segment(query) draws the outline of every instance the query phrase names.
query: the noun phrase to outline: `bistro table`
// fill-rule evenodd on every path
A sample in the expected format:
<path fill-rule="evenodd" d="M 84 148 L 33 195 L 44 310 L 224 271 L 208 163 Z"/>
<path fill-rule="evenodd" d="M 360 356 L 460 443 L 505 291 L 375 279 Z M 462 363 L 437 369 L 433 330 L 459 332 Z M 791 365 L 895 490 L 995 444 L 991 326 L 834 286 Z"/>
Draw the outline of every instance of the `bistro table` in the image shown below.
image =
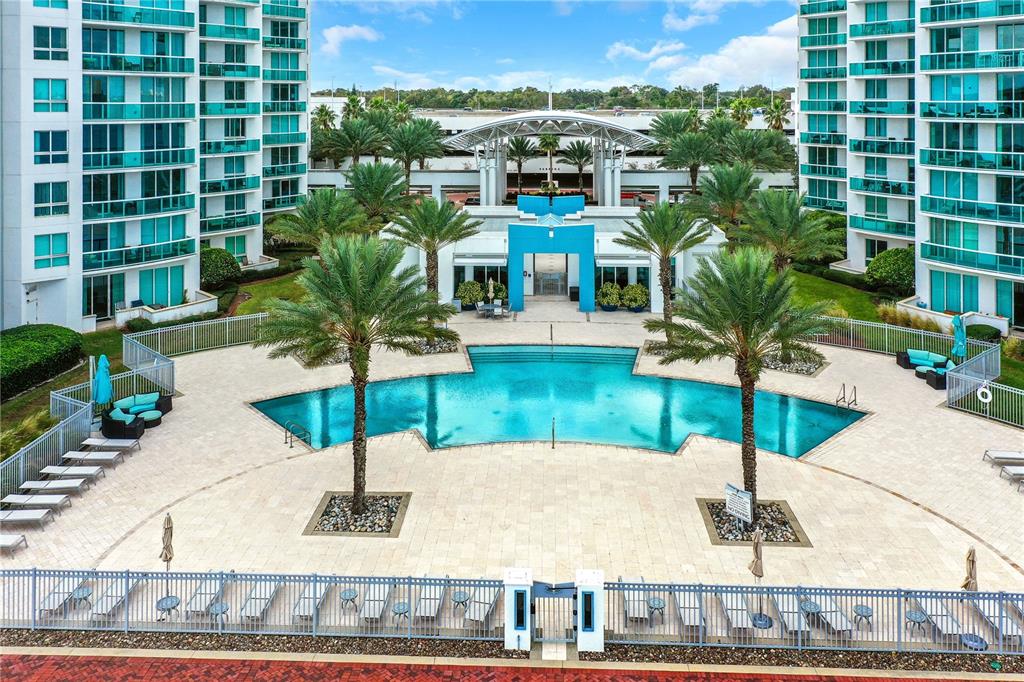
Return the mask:
<path fill-rule="evenodd" d="M 348 588 L 341 591 L 339 596 L 340 596 L 341 605 L 342 609 L 345 609 L 347 605 L 351 605 L 355 610 L 356 606 L 356 600 L 358 596 L 358 591 L 352 588 Z"/>
<path fill-rule="evenodd" d="M 661 615 L 663 623 L 665 618 L 665 608 L 666 604 L 663 598 L 657 597 L 651 597 L 647 599 L 647 604 L 649 612 L 649 618 L 653 619 L 653 615 L 658 612 Z"/>
<path fill-rule="evenodd" d="M 974 651 L 985 651 L 988 647 L 987 641 L 979 635 L 972 633 L 966 633 L 960 636 L 961 642 L 965 648 Z"/>
<path fill-rule="evenodd" d="M 162 620 L 169 619 L 172 612 L 177 613 L 181 602 L 180 598 L 174 595 L 169 595 L 159 599 L 156 603 L 156 609 L 162 614 L 158 620 Z"/>
<path fill-rule="evenodd" d="M 454 605 L 453 608 L 461 606 L 464 610 L 467 609 L 471 596 L 469 592 L 462 590 L 453 591 L 452 600 Z"/>
<path fill-rule="evenodd" d="M 92 606 L 91 597 L 93 593 L 93 588 L 86 586 L 80 586 L 73 591 L 71 595 L 71 600 L 76 608 L 80 606 L 83 601 L 91 606 Z"/>
<path fill-rule="evenodd" d="M 483 311 L 486 317 L 494 317 L 495 311 L 502 309 L 502 305 L 496 304 L 487 304 L 481 303 L 477 306 L 479 310 Z"/>
<path fill-rule="evenodd" d="M 807 599 L 800 603 L 800 610 L 808 615 L 816 615 L 821 613 L 822 609 L 821 605 L 815 601 Z"/>
<path fill-rule="evenodd" d="M 402 601 L 395 603 L 392 608 L 393 618 L 396 622 L 399 617 L 409 618 L 410 606 L 408 602 Z"/>
<path fill-rule="evenodd" d="M 872 622 L 873 610 L 871 606 L 862 604 L 853 605 L 853 611 L 855 615 L 854 622 L 859 628 L 862 622 L 867 624 L 870 630 L 873 626 Z"/>
<path fill-rule="evenodd" d="M 925 632 L 924 625 L 928 620 L 928 615 L 924 612 L 920 610 L 908 610 L 905 615 L 907 623 L 906 624 L 910 629 L 917 628 L 923 635 Z"/>
<path fill-rule="evenodd" d="M 227 613 L 229 609 L 229 605 L 225 602 L 219 601 L 211 605 L 208 611 L 211 617 L 211 620 L 217 621 L 218 623 L 223 624 Z"/>

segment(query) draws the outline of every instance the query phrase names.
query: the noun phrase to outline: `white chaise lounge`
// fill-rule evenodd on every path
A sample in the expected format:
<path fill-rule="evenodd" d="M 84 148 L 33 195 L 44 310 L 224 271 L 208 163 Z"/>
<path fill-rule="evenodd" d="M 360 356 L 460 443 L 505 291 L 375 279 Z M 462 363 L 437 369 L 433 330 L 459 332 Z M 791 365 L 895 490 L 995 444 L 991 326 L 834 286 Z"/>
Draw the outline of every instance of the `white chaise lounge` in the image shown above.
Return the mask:
<path fill-rule="evenodd" d="M 647 590 L 641 589 L 633 588 L 622 590 L 625 616 L 627 622 L 632 621 L 648 621 L 650 614 L 647 600 L 648 596 Z M 620 577 L 618 582 L 628 584 L 641 584 L 645 582 L 643 576 L 637 577 Z"/>
<path fill-rule="evenodd" d="M 440 612 L 443 601 L 447 588 L 447 584 L 440 584 L 433 583 L 421 586 L 417 599 L 414 614 L 414 618 L 421 618 L 436 619 Z M 439 577 L 432 580 L 442 580 Z"/>
<path fill-rule="evenodd" d="M 475 623 L 479 623 L 481 627 L 486 628 L 490 617 L 495 607 L 500 592 L 500 588 L 494 587 L 480 587 L 474 593 L 465 614 L 465 621 Z"/>
<path fill-rule="evenodd" d="M 106 475 L 103 466 L 65 466 L 51 465 L 41 469 L 39 474 L 60 479 L 69 478 L 84 478 L 88 480 L 92 483 L 97 478 Z"/>
<path fill-rule="evenodd" d="M 35 523 L 42 527 L 46 520 L 52 517 L 52 510 L 48 509 L 16 509 L 0 511 L 0 524 L 12 525 L 30 523 Z"/>
<path fill-rule="evenodd" d="M 223 591 L 223 581 L 219 578 L 209 578 L 202 581 L 196 589 L 190 599 L 185 609 L 185 615 L 187 619 L 191 615 L 204 615 L 208 613 L 211 606 L 220 599 Z"/>
<path fill-rule="evenodd" d="M 818 600 L 822 608 L 821 612 L 817 615 L 822 619 L 832 632 L 839 635 L 852 636 L 854 629 L 853 624 L 835 601 L 833 597 L 826 595 L 822 595 Z"/>
<path fill-rule="evenodd" d="M 240 620 L 249 622 L 253 621 L 262 622 L 268 609 L 279 591 L 280 583 L 258 582 L 250 591 L 240 611 Z"/>
<path fill-rule="evenodd" d="M 951 614 L 947 606 L 942 599 L 938 598 L 919 599 L 919 604 L 927 616 L 934 629 L 936 635 L 945 640 L 957 640 L 965 632 L 959 620 Z"/>
<path fill-rule="evenodd" d="M 49 509 L 61 513 L 62 508 L 66 506 L 71 506 L 71 500 L 70 496 L 64 494 L 44 495 L 28 495 L 12 494 L 4 497 L 0 502 L 1 503 L 12 507 L 24 509 Z"/>
<path fill-rule="evenodd" d="M 82 442 L 81 447 L 88 448 L 97 448 L 127 452 L 134 448 L 141 449 L 141 443 L 139 439 L 117 439 L 95 438 L 88 438 Z"/>
<path fill-rule="evenodd" d="M 1014 619 L 1009 608 L 1001 608 L 997 602 L 986 599 L 982 599 L 974 603 L 982 618 L 996 633 L 1001 635 L 1005 644 L 1020 647 L 1024 642 L 1024 631 Z"/>
<path fill-rule="evenodd" d="M 40 602 L 39 611 L 40 615 L 51 615 L 58 611 L 63 611 L 75 590 L 82 586 L 85 582 L 81 578 L 75 577 L 68 577 L 62 579 L 52 588 L 44 599 Z"/>
<path fill-rule="evenodd" d="M 738 631 L 748 633 L 752 632 L 755 627 L 746 603 L 744 596 L 738 593 L 719 593 L 715 595 L 720 603 L 725 614 L 726 621 L 730 634 Z"/>
<path fill-rule="evenodd" d="M 1019 465 L 1024 465 L 1024 451 L 1013 451 L 1007 450 L 987 449 L 983 455 L 983 461 L 989 461 L 992 466 Z"/>
<path fill-rule="evenodd" d="M 93 451 L 71 451 L 66 453 L 62 456 L 62 460 L 71 464 L 85 465 L 88 464 L 114 467 L 119 462 L 124 460 L 124 451 L 105 451 L 99 450 Z"/>
<path fill-rule="evenodd" d="M 123 579 L 116 579 L 112 581 L 107 589 L 93 604 L 91 618 L 99 620 L 111 620 L 115 615 L 118 608 L 125 604 L 128 597 L 140 582 L 139 578 L 132 578 L 127 582 Z"/>
<path fill-rule="evenodd" d="M 682 630 L 694 631 L 698 637 L 702 636 L 705 626 L 702 604 L 700 595 L 696 592 L 676 590 L 672 592 L 681 625 Z"/>
<path fill-rule="evenodd" d="M 68 493 L 80 494 L 88 485 L 88 480 L 84 479 L 51 479 L 53 480 L 40 481 L 36 480 L 26 481 L 21 484 L 20 489 L 29 492 Z"/>
<path fill-rule="evenodd" d="M 365 622 L 380 621 L 386 614 L 387 605 L 390 599 L 393 586 L 391 583 L 373 583 L 366 586 L 364 592 L 364 599 L 359 612 L 359 617 Z"/>
<path fill-rule="evenodd" d="M 805 613 L 801 610 L 799 598 L 794 594 L 783 594 L 775 597 L 775 607 L 779 614 L 784 632 L 789 636 L 798 637 L 804 642 L 811 637 L 811 629 Z"/>
<path fill-rule="evenodd" d="M 22 534 L 0 534 L 0 550 L 6 551 L 12 553 L 20 546 L 28 547 L 27 538 Z"/>
<path fill-rule="evenodd" d="M 293 619 L 301 621 L 307 621 L 311 622 L 318 617 L 319 611 L 329 589 L 329 585 L 325 583 L 315 583 L 307 583 L 302 593 L 293 608 Z"/>

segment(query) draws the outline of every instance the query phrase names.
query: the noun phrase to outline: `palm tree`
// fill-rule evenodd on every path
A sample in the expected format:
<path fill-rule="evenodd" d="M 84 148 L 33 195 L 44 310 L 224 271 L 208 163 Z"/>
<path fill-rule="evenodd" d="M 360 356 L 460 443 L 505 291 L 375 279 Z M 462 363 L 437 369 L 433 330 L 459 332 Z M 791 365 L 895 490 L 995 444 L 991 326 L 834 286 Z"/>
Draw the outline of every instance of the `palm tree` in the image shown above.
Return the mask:
<path fill-rule="evenodd" d="M 844 247 L 835 238 L 836 232 L 830 229 L 828 220 L 823 213 L 805 210 L 803 206 L 804 195 L 788 190 L 765 190 L 756 193 L 745 218 L 750 229 L 743 239 L 763 248 L 772 254 L 775 271 L 780 273 L 795 259 L 815 259 L 833 256 L 841 256 Z"/>
<path fill-rule="evenodd" d="M 662 290 L 664 319 L 666 324 L 671 321 L 673 288 L 671 278 L 671 261 L 674 256 L 704 242 L 711 234 L 710 224 L 683 210 L 681 206 L 662 201 L 638 214 L 639 224 L 626 220 L 629 228 L 613 240 L 617 244 L 654 256 L 659 262 L 659 282 Z"/>
<path fill-rule="evenodd" d="M 547 182 L 549 188 L 553 187 L 553 154 L 557 152 L 560 144 L 559 137 L 553 134 L 540 134 L 538 145 L 539 150 L 547 154 L 549 162 Z"/>
<path fill-rule="evenodd" d="M 329 107 L 325 104 L 321 104 L 314 109 L 311 115 L 311 122 L 314 130 L 325 131 L 333 129 L 336 122 L 336 113 Z"/>
<path fill-rule="evenodd" d="M 365 233 L 367 225 L 367 218 L 360 206 L 350 194 L 333 188 L 323 188 L 311 191 L 307 200 L 296 211 L 278 214 L 272 222 L 267 223 L 268 230 L 272 236 L 291 243 L 307 245 L 318 248 L 326 241 L 338 236 Z"/>
<path fill-rule="evenodd" d="M 779 98 L 774 100 L 765 111 L 764 116 L 766 122 L 769 128 L 781 132 L 789 122 L 789 115 L 792 111 L 789 102 L 783 98 Z"/>
<path fill-rule="evenodd" d="M 755 168 L 771 171 L 780 171 L 788 169 L 792 166 L 795 152 L 783 133 L 772 130 L 735 130 L 727 135 L 720 146 L 720 162 L 728 164 L 745 163 Z"/>
<path fill-rule="evenodd" d="M 517 182 L 518 192 L 522 193 L 523 189 L 522 184 L 522 170 L 524 162 L 535 156 L 537 152 L 537 147 L 535 143 L 527 137 L 515 136 L 509 140 L 506 153 L 508 158 L 516 164 L 517 174 Z"/>
<path fill-rule="evenodd" d="M 376 348 L 421 355 L 420 341 L 457 340 L 459 336 L 453 330 L 436 327 L 431 321 L 447 320 L 454 312 L 453 306 L 438 304 L 436 293 L 425 290 L 423 278 L 417 275 L 415 266 L 398 270 L 405 249 L 401 243 L 374 238 L 336 237 L 320 245 L 320 263 L 307 257 L 297 281 L 307 294 L 302 301 L 277 300 L 270 303 L 269 318 L 262 324 L 260 338 L 254 345 L 273 347 L 268 356 L 276 358 L 298 354 L 309 366 L 321 366 L 331 363 L 341 354 L 347 353 L 354 395 L 352 452 L 353 456 L 353 480 L 352 513 L 358 516 L 366 511 L 366 389 L 369 375 L 371 351 Z"/>
<path fill-rule="evenodd" d="M 371 230 L 378 231 L 400 211 L 406 199 L 404 195 L 407 188 L 402 168 L 396 164 L 386 163 L 375 163 L 371 164 L 361 164 L 352 168 L 345 174 L 351 189 L 351 195 L 361 207 L 367 218 Z"/>
<path fill-rule="evenodd" d="M 752 109 L 750 101 L 746 98 L 738 98 L 732 102 L 730 113 L 732 118 L 741 128 L 745 128 L 752 118 Z"/>
<path fill-rule="evenodd" d="M 704 131 L 710 136 L 716 147 L 716 157 L 715 161 L 719 163 L 723 161 L 725 141 L 731 133 L 738 129 L 738 124 L 730 118 L 724 117 L 711 117 L 704 123 Z"/>
<path fill-rule="evenodd" d="M 401 164 L 404 174 L 407 190 L 410 183 L 412 164 L 427 151 L 429 142 L 424 136 L 422 131 L 412 122 L 408 122 L 394 129 L 389 138 L 386 152 L 388 157 Z"/>
<path fill-rule="evenodd" d="M 377 128 L 367 120 L 363 118 L 343 120 L 337 136 L 337 144 L 343 149 L 346 155 L 351 157 L 353 167 L 357 166 L 362 156 L 368 154 L 374 154 L 385 145 L 385 139 Z"/>
<path fill-rule="evenodd" d="M 420 170 L 424 170 L 427 158 L 441 158 L 445 155 L 443 141 L 447 135 L 436 120 L 428 118 L 417 118 L 409 121 L 419 132 L 423 139 L 421 155 L 417 159 L 417 163 Z"/>
<path fill-rule="evenodd" d="M 665 333 L 668 340 L 654 344 L 655 348 L 666 353 L 659 362 L 667 364 L 682 360 L 698 363 L 714 359 L 732 360 L 741 391 L 742 432 L 741 447 L 744 488 L 753 496 L 755 524 L 757 520 L 757 494 L 755 420 L 755 391 L 766 357 L 785 355 L 799 361 L 820 361 L 821 354 L 810 345 L 816 335 L 827 331 L 819 318 L 832 303 L 823 301 L 803 308 L 793 301 L 794 286 L 789 271 L 774 274 L 770 254 L 758 249 L 743 247 L 732 254 L 720 251 L 699 262 L 697 272 L 689 281 L 689 290 L 679 291 L 673 314 L 679 321 L 649 320 L 644 324 L 648 331 Z"/>
<path fill-rule="evenodd" d="M 412 111 L 407 102 L 399 102 L 394 106 L 393 111 L 396 123 L 401 124 L 405 123 L 412 119 Z"/>
<path fill-rule="evenodd" d="M 348 96 L 345 103 L 342 116 L 343 120 L 350 120 L 358 118 L 363 113 L 364 109 L 362 99 L 354 92 Z"/>
<path fill-rule="evenodd" d="M 746 164 L 737 164 L 729 166 L 719 165 L 710 167 L 710 174 L 700 178 L 701 198 L 695 203 L 698 214 L 721 228 L 733 243 L 738 238 L 742 217 L 761 181 L 754 176 L 753 168 Z"/>
<path fill-rule="evenodd" d="M 578 184 L 581 194 L 583 190 L 583 178 L 585 167 L 593 161 L 593 149 L 591 144 L 580 140 L 575 140 L 569 144 L 557 162 L 575 166 L 578 171 Z"/>
<path fill-rule="evenodd" d="M 392 112 L 388 109 L 378 109 L 368 109 L 360 118 L 366 121 L 379 132 L 382 144 L 374 149 L 374 161 L 379 163 L 382 154 L 386 147 L 386 142 L 390 136 L 396 124 L 395 118 Z"/>
<path fill-rule="evenodd" d="M 680 169 L 688 169 L 690 178 L 691 195 L 697 191 L 699 172 L 701 167 L 710 165 L 717 160 L 717 147 L 709 134 L 701 132 L 685 132 L 672 140 L 671 145 L 661 164 L 664 168 Z"/>
<path fill-rule="evenodd" d="M 673 140 L 685 133 L 699 131 L 700 124 L 699 117 L 694 109 L 689 111 L 668 111 L 660 113 L 650 125 L 650 135 L 657 140 L 662 150 L 666 150 L 670 148 Z"/>
<path fill-rule="evenodd" d="M 400 215 L 395 218 L 389 232 L 406 245 L 424 250 L 426 257 L 426 280 L 427 290 L 438 293 L 438 253 L 442 248 L 477 234 L 482 221 L 473 219 L 470 215 L 456 208 L 453 203 L 446 201 L 438 201 L 431 197 L 412 204 Z"/>

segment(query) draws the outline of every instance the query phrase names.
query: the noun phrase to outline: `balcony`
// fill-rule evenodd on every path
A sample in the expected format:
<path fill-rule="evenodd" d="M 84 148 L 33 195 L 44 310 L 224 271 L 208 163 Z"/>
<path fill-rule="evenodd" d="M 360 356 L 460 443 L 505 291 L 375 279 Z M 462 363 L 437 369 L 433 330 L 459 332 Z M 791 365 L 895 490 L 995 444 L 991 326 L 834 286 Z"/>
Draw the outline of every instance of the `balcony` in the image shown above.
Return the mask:
<path fill-rule="evenodd" d="M 804 205 L 809 208 L 840 212 L 846 212 L 847 208 L 846 201 L 831 198 L 808 196 L 804 196 Z"/>
<path fill-rule="evenodd" d="M 215 39 L 232 40 L 251 41 L 255 42 L 260 40 L 260 30 L 257 28 L 253 28 L 242 26 L 234 26 L 215 24 L 201 23 L 199 27 L 201 37 Z"/>
<path fill-rule="evenodd" d="M 889 219 L 864 216 L 850 214 L 849 219 L 849 228 L 910 239 L 914 239 L 916 227 L 913 222 L 898 221 Z"/>
<path fill-rule="evenodd" d="M 986 152 L 938 149 L 922 149 L 920 159 L 922 165 L 983 170 L 1024 172 L 1024 153 L 1004 152 Z"/>
<path fill-rule="evenodd" d="M 286 209 L 290 208 L 294 208 L 305 203 L 305 194 L 296 194 L 265 199 L 264 198 L 263 207 L 265 211 Z"/>
<path fill-rule="evenodd" d="M 800 5 L 800 14 L 804 16 L 840 12 L 845 11 L 847 6 L 846 0 L 821 0 L 814 2 L 807 2 Z"/>
<path fill-rule="evenodd" d="M 891 60 L 889 61 L 877 61 L 854 63 L 850 64 L 849 68 L 851 76 L 887 76 L 910 75 L 914 73 L 914 60 Z"/>
<path fill-rule="evenodd" d="M 229 64 L 205 63 L 201 63 L 199 70 L 201 76 L 217 78 L 259 78 L 260 67 L 256 65 L 238 64 L 233 63 Z"/>
<path fill-rule="evenodd" d="M 800 110 L 803 112 L 842 112 L 846 111 L 847 102 L 843 100 L 802 100 L 800 103 Z"/>
<path fill-rule="evenodd" d="M 247 228 L 259 225 L 262 219 L 262 214 L 258 212 L 245 214 L 227 215 L 200 219 L 200 231 L 202 234 Z"/>
<path fill-rule="evenodd" d="M 263 135 L 263 142 L 265 146 L 276 146 L 298 144 L 303 144 L 306 140 L 306 132 L 288 132 L 286 133 L 267 133 Z"/>
<path fill-rule="evenodd" d="M 846 33 L 836 33 L 834 34 L 825 34 L 802 36 L 800 38 L 800 47 L 810 48 L 819 47 L 846 45 Z"/>
<path fill-rule="evenodd" d="M 223 116 L 256 115 L 260 113 L 260 102 L 230 101 L 232 102 L 200 102 L 200 115 L 205 116 Z"/>
<path fill-rule="evenodd" d="M 263 3 L 263 12 L 264 16 L 273 16 L 300 19 L 305 19 L 306 15 L 306 9 L 302 7 L 291 6 L 273 3 Z"/>
<path fill-rule="evenodd" d="M 272 178 L 286 176 L 301 175 L 307 172 L 307 163 L 295 163 L 293 164 L 285 164 L 266 166 L 263 167 L 263 178 Z"/>
<path fill-rule="evenodd" d="M 833 132 L 800 132 L 800 142 L 805 144 L 820 145 L 831 145 L 846 146 L 847 137 L 845 134 Z"/>
<path fill-rule="evenodd" d="M 921 23 L 930 23 L 971 20 L 989 18 L 1007 17 L 1024 13 L 1024 0 L 986 0 L 979 2 L 971 2 L 955 3 L 926 7 L 921 9 Z"/>
<path fill-rule="evenodd" d="M 307 103 L 304 101 L 272 101 L 263 103 L 263 113 L 300 113 L 307 111 Z"/>
<path fill-rule="evenodd" d="M 1019 69 L 1024 68 L 1024 50 L 1004 50 L 1000 51 L 943 53 L 921 55 L 921 70 L 974 70 L 997 69 Z"/>
<path fill-rule="evenodd" d="M 857 191 L 903 197 L 913 197 L 915 192 L 914 186 L 914 182 L 908 181 L 898 181 L 874 178 L 850 177 L 850 189 Z"/>
<path fill-rule="evenodd" d="M 195 118 L 196 110 L 195 104 L 191 103 L 93 103 L 85 102 L 83 106 L 83 119 L 88 120 L 136 121 L 155 120 L 186 119 Z"/>
<path fill-rule="evenodd" d="M 914 152 L 914 141 L 879 140 L 871 139 L 851 139 L 849 147 L 850 151 L 858 153 L 900 156 L 913 156 Z"/>
<path fill-rule="evenodd" d="M 231 139 L 229 140 L 212 140 L 200 142 L 200 155 L 206 155 L 247 153 L 259 151 L 261 147 L 259 139 Z"/>
<path fill-rule="evenodd" d="M 1024 224 L 1024 205 L 981 202 L 971 200 L 955 199 L 926 195 L 921 197 L 920 210 L 961 219 L 980 220 L 991 222 L 1009 222 Z"/>
<path fill-rule="evenodd" d="M 989 272 L 1019 276 L 1024 276 L 1024 256 L 977 251 L 942 245 L 924 241 L 921 245 L 921 258 L 928 261 Z"/>
<path fill-rule="evenodd" d="M 261 178 L 257 175 L 247 176 L 200 181 L 200 190 L 201 194 L 208 194 L 249 190 L 259 188 L 261 183 Z"/>
<path fill-rule="evenodd" d="M 866 101 L 850 101 L 850 114 L 909 116 L 912 116 L 914 112 L 914 101 L 907 101 L 870 100 Z"/>
<path fill-rule="evenodd" d="M 189 210 L 195 208 L 195 194 L 190 193 L 169 196 L 115 201 L 84 203 L 83 208 L 83 220 L 88 221 L 129 218 Z"/>
<path fill-rule="evenodd" d="M 195 160 L 195 148 L 190 148 L 126 151 L 83 152 L 83 170 L 142 168 L 193 164 Z"/>
<path fill-rule="evenodd" d="M 266 81 L 306 81 L 306 71 L 302 70 L 276 69 L 263 69 L 263 79 Z"/>
<path fill-rule="evenodd" d="M 840 66 L 831 66 L 829 67 L 809 67 L 800 69 L 800 78 L 807 80 L 844 79 L 847 73 L 846 67 Z"/>
<path fill-rule="evenodd" d="M 87 271 L 140 265 L 173 258 L 177 258 L 194 254 L 196 242 L 194 238 L 180 240 L 156 244 L 127 247 L 83 254 L 83 270 Z"/>
<path fill-rule="evenodd" d="M 806 176 L 834 178 L 845 178 L 847 173 L 845 167 L 816 164 L 800 164 L 800 174 Z"/>
<path fill-rule="evenodd" d="M 195 61 L 191 58 L 172 56 L 133 55 L 111 54 L 83 53 L 82 58 L 82 70 L 109 71 L 135 73 L 193 73 Z"/>
<path fill-rule="evenodd" d="M 280 50 L 303 51 L 306 49 L 307 42 L 305 39 L 282 36 L 263 36 L 263 47 L 272 50 Z"/>
<path fill-rule="evenodd" d="M 880 37 L 907 34 L 913 34 L 915 30 L 915 23 L 913 18 L 883 21 L 850 25 L 848 30 L 851 38 L 864 37 Z"/>
<path fill-rule="evenodd" d="M 195 16 L 193 12 L 177 10 L 163 9 L 102 3 L 84 2 L 82 6 L 82 15 L 83 23 L 101 22 L 110 23 L 158 26 L 176 28 L 193 29 L 195 25 Z"/>
<path fill-rule="evenodd" d="M 977 119 L 990 120 L 1019 119 L 1024 118 L 1024 101 L 1000 101 L 996 102 L 925 102 L 921 104 L 921 118 L 929 118 Z"/>

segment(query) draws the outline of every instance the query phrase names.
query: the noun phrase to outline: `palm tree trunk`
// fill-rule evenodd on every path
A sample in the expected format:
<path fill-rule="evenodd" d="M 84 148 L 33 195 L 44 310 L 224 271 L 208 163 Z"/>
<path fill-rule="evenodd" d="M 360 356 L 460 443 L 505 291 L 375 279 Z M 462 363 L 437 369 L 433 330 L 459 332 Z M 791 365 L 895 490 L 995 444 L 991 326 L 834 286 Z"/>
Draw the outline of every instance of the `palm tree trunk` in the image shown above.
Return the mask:
<path fill-rule="evenodd" d="M 584 174 L 583 171 L 583 167 L 579 167 L 578 172 L 578 183 L 581 194 L 583 191 L 583 178 Z"/>
<path fill-rule="evenodd" d="M 755 418 L 755 381 L 745 361 L 738 360 L 736 364 L 736 372 L 740 380 L 741 392 L 742 430 L 741 453 L 744 487 L 752 496 L 753 518 L 755 526 L 758 520 L 757 507 L 756 472 L 756 450 L 754 422 Z"/>
<path fill-rule="evenodd" d="M 427 290 L 438 294 L 438 253 L 434 250 L 426 250 L 426 274 Z"/>
<path fill-rule="evenodd" d="M 517 181 L 518 193 L 521 194 L 523 190 L 522 181 L 522 162 L 517 162 Z"/>
<path fill-rule="evenodd" d="M 407 187 L 406 188 L 406 195 L 411 194 L 411 171 L 412 161 L 408 161 L 404 164 L 405 166 L 405 178 Z"/>
<path fill-rule="evenodd" d="M 352 159 L 352 167 L 358 166 L 359 162 L 360 154 L 358 153 L 353 153 L 351 157 Z"/>
<path fill-rule="evenodd" d="M 553 182 L 553 154 L 550 150 L 548 153 L 549 161 L 548 175 L 548 179 L 549 191 Z"/>
<path fill-rule="evenodd" d="M 352 371 L 352 381 L 354 392 L 354 414 L 352 447 L 353 451 L 353 484 L 352 513 L 357 516 L 365 512 L 366 504 L 366 407 L 365 396 L 367 377 L 362 374 L 357 367 L 354 360 L 350 360 L 350 367 Z"/>
<path fill-rule="evenodd" d="M 774 262 L 774 268 L 776 273 L 780 273 L 784 270 L 787 265 L 787 258 L 781 253 L 777 252 L 774 256 L 773 260 Z"/>
<path fill-rule="evenodd" d="M 671 258 L 662 256 L 660 259 L 659 266 L 659 282 L 662 290 L 663 302 L 663 318 L 666 323 L 670 323 L 672 319 L 672 310 L 673 306 L 672 297 L 671 264 Z"/>
<path fill-rule="evenodd" d="M 697 187 L 699 172 L 699 165 L 691 165 L 689 168 L 690 179 L 691 185 L 691 194 L 695 194 L 697 191 Z"/>

